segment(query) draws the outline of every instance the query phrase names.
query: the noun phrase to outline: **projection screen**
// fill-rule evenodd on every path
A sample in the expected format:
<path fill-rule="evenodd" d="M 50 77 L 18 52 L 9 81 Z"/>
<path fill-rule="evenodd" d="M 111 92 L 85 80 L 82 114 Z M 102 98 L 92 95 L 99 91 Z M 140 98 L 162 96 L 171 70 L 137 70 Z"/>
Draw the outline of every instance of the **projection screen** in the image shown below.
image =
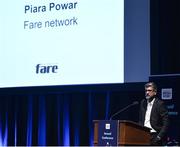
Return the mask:
<path fill-rule="evenodd" d="M 36 86 L 61 85 L 92 84 L 117 83 L 124 83 L 124 0 L 85 0 L 81 1 L 77 0 L 60 0 L 62 1 L 54 0 L 31 0 L 13 1 L 7 0 L 2 2 L 0 9 L 1 22 L 0 33 L 0 65 L 1 69 L 0 82 L 0 87 L 13 87 Z"/>

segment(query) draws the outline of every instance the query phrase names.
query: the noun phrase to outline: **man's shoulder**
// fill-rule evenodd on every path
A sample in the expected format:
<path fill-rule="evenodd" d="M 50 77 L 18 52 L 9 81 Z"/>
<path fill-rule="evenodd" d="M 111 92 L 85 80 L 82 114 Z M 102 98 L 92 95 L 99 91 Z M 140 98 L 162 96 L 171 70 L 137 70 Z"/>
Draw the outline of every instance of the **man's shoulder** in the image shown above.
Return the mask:
<path fill-rule="evenodd" d="M 163 100 L 158 98 L 156 98 L 154 102 L 156 103 L 156 105 L 160 106 L 164 106 L 165 105 Z"/>
<path fill-rule="evenodd" d="M 155 102 L 159 103 L 163 103 L 165 102 L 161 99 L 157 97 L 155 98 Z"/>

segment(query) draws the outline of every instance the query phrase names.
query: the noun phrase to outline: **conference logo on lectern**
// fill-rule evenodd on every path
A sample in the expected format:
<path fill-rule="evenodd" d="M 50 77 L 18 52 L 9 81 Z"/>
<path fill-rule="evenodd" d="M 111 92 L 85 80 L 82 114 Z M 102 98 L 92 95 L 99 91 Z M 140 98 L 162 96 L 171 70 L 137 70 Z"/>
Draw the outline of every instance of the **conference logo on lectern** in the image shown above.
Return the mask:
<path fill-rule="evenodd" d="M 108 130 L 110 129 L 110 124 L 108 123 L 109 124 L 105 124 L 105 129 Z"/>
<path fill-rule="evenodd" d="M 58 70 L 59 68 L 57 64 L 38 64 L 35 66 L 35 70 L 36 74 L 47 74 L 54 73 L 58 73 Z"/>

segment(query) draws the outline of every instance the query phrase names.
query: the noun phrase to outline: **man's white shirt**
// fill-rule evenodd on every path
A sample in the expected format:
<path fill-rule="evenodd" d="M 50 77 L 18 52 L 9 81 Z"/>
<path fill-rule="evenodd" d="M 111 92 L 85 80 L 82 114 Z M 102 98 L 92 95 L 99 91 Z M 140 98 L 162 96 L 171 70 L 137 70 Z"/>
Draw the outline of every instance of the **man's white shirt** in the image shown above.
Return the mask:
<path fill-rule="evenodd" d="M 144 126 L 149 127 L 147 128 L 151 128 L 151 132 L 156 132 L 152 127 L 150 123 L 150 119 L 152 107 L 154 103 L 155 99 L 151 100 L 153 101 L 147 103 L 147 108 L 145 116 Z"/>

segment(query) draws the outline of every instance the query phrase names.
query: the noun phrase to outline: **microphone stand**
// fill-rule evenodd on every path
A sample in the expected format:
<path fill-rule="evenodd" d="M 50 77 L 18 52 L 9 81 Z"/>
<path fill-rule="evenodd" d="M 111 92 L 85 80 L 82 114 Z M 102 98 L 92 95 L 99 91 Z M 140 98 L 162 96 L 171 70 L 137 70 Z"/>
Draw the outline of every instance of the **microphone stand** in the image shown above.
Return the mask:
<path fill-rule="evenodd" d="M 130 107 L 134 105 L 140 104 L 138 103 L 140 102 L 136 101 L 132 103 L 122 109 L 121 109 L 115 113 L 110 117 L 110 119 L 111 121 L 113 117 L 120 113 L 124 111 Z"/>

